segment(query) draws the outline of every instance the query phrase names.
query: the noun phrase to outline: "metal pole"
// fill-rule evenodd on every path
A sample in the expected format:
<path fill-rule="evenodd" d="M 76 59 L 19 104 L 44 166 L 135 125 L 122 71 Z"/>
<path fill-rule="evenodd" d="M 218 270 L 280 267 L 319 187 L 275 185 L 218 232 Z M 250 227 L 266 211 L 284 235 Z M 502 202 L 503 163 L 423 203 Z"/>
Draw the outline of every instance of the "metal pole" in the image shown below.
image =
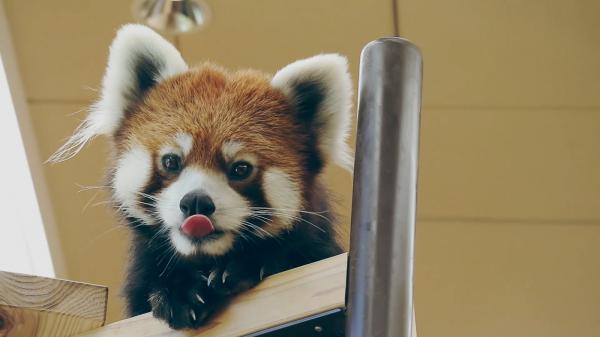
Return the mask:
<path fill-rule="evenodd" d="M 413 307 L 413 269 L 418 151 L 419 119 L 421 94 L 422 58 L 418 49 L 409 41 L 398 38 L 384 38 L 369 43 L 363 50 L 361 56 L 358 109 L 358 127 L 353 198 L 352 227 L 348 274 L 346 337 L 410 337 Z"/>

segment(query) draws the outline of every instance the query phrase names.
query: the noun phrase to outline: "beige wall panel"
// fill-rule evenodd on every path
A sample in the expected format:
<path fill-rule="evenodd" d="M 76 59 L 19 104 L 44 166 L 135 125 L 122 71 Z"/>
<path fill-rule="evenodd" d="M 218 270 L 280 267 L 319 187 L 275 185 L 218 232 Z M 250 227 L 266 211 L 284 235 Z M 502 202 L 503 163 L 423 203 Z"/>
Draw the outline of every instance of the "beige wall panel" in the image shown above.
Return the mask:
<path fill-rule="evenodd" d="M 5 0 L 7 16 L 9 20 L 26 93 L 30 100 L 75 100 L 79 101 L 93 99 L 98 94 L 93 90 L 99 88 L 108 53 L 108 47 L 117 29 L 123 24 L 133 21 L 131 13 L 132 1 L 114 0 L 91 1 L 71 0 L 33 1 Z"/>
<path fill-rule="evenodd" d="M 112 321 L 121 318 L 122 309 L 119 294 L 122 282 L 127 253 L 128 236 L 125 228 L 120 226 L 107 204 L 101 202 L 108 200 L 107 195 L 98 190 L 82 191 L 83 186 L 102 186 L 107 146 L 103 140 L 98 139 L 72 160 L 58 164 L 46 165 L 45 172 L 51 199 L 55 212 L 57 227 L 68 269 L 68 279 L 109 286 L 109 299 L 108 320 Z M 71 134 L 77 123 L 77 118 L 68 115 L 81 109 L 82 106 L 62 104 L 30 104 L 30 110 L 39 141 L 40 152 L 46 159 L 60 146 L 63 139 Z M 76 117 L 82 117 L 81 113 Z"/>
<path fill-rule="evenodd" d="M 416 261 L 416 315 L 419 336 L 430 337 L 441 336 L 484 337 L 563 337 L 567 336 L 596 337 L 600 328 L 600 292 L 598 286 L 600 282 L 600 252 L 597 247 L 600 240 L 600 226 L 568 224 L 487 223 L 489 224 L 450 222 L 419 222 L 417 226 Z"/>
<path fill-rule="evenodd" d="M 359 52 L 363 44 L 380 36 L 392 34 L 392 13 L 388 1 L 379 0 L 368 4 L 358 1 L 297 2 L 271 1 L 258 3 L 240 0 L 211 2 L 215 18 L 205 31 L 181 37 L 184 55 L 194 63 L 210 58 L 224 65 L 238 67 L 255 67 L 266 70 L 273 70 L 294 59 L 321 52 L 339 52 L 350 55 L 356 70 Z M 131 1 L 79 1 L 75 0 L 37 1 L 6 0 L 6 7 L 28 96 L 32 100 L 91 100 L 97 95 L 91 88 L 98 88 L 107 56 L 108 46 L 118 26 L 133 21 L 131 13 Z"/>
<path fill-rule="evenodd" d="M 481 218 L 545 220 L 550 219 L 555 222 L 563 220 L 600 223 L 600 177 L 598 169 L 600 165 L 600 111 L 586 110 L 513 110 L 491 109 L 437 109 L 427 108 L 423 110 L 419 194 L 419 215 L 426 218 Z"/>
<path fill-rule="evenodd" d="M 344 54 L 350 58 L 353 75 L 357 76 L 359 55 L 363 46 L 371 40 L 393 34 L 393 14 L 390 1 L 380 0 L 366 2 L 358 0 L 308 1 L 289 1 L 271 0 L 265 1 L 224 0 L 210 2 L 215 18 L 208 27 L 200 33 L 181 36 L 180 46 L 185 58 L 194 64 L 208 59 L 228 67 L 239 68 L 251 67 L 273 72 L 294 60 L 325 52 L 336 52 Z"/>
<path fill-rule="evenodd" d="M 399 27 L 401 35 L 415 41 L 423 51 L 425 64 L 424 100 L 426 104 L 444 105 L 525 106 L 600 106 L 600 19 L 600 0 L 518 0 L 496 1 L 464 0 L 451 1 L 437 0 L 398 0 Z"/>

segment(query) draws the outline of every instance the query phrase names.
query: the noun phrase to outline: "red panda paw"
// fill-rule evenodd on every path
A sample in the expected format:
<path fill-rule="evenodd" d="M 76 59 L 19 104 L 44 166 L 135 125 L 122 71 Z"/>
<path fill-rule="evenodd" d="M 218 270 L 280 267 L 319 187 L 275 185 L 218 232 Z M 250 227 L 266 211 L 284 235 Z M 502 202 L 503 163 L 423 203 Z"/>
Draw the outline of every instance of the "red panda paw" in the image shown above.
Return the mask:
<path fill-rule="evenodd" d="M 223 296 L 231 296 L 252 288 L 262 281 L 262 279 L 268 275 L 269 269 L 265 264 L 257 263 L 253 263 L 246 260 L 241 261 L 235 260 L 228 263 L 224 268 L 219 267 L 212 269 L 207 278 L 207 285 L 210 289 Z"/>
<path fill-rule="evenodd" d="M 202 292 L 198 289 L 173 288 L 165 288 L 152 292 L 149 298 L 149 303 L 151 304 L 153 316 L 166 322 L 170 328 L 177 330 L 198 328 L 206 323 L 207 319 L 218 309 L 218 302 L 208 296 L 207 292 Z"/>

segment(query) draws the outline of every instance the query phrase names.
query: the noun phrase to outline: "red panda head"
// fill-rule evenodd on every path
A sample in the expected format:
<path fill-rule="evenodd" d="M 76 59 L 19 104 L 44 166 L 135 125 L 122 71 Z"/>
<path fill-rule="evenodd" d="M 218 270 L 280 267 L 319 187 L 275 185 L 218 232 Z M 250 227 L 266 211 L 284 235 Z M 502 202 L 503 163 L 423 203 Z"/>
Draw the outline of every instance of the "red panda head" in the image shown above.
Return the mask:
<path fill-rule="evenodd" d="M 324 54 L 295 62 L 283 68 L 272 77 L 255 71 L 230 72 L 209 63 L 190 69 L 172 45 L 150 29 L 139 25 L 127 25 L 120 30 L 112 45 L 100 99 L 93 107 L 87 118 L 71 138 L 50 160 L 59 161 L 72 157 L 91 139 L 101 134 L 112 139 L 114 157 L 109 171 L 110 183 L 116 206 L 129 221 L 145 226 L 156 226 L 178 252 L 184 255 L 203 254 L 217 256 L 227 253 L 239 237 L 252 232 L 257 235 L 273 236 L 292 227 L 304 208 L 311 188 L 325 165 L 333 162 L 349 168 L 351 161 L 346 141 L 350 124 L 351 84 L 345 57 L 333 54 Z M 206 216 L 214 226 L 215 232 L 199 240 L 182 233 L 181 227 L 185 220 L 196 213 Z"/>

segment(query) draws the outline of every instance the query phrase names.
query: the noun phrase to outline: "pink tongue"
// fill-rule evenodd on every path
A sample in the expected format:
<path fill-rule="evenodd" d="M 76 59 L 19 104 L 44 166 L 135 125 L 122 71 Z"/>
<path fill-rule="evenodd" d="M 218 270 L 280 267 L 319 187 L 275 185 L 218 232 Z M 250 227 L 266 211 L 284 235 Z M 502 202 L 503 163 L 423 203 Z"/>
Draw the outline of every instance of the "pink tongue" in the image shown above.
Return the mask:
<path fill-rule="evenodd" d="M 191 237 L 197 238 L 201 238 L 209 234 L 215 230 L 215 228 L 212 223 L 210 219 L 204 215 L 194 215 L 185 219 L 181 226 L 181 230 L 187 235 Z"/>

